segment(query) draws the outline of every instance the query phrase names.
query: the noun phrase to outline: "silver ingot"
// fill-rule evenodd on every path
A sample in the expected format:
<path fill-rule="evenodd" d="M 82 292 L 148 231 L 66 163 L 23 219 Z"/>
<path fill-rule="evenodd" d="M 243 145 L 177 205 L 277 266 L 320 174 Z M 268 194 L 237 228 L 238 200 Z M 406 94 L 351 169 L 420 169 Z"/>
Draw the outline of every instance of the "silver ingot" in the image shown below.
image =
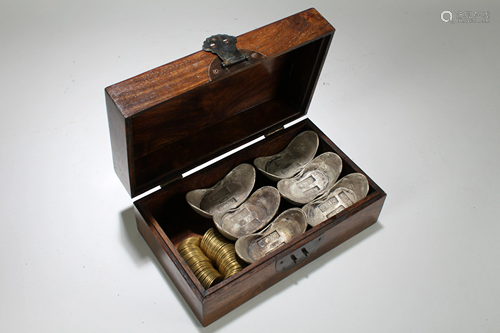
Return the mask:
<path fill-rule="evenodd" d="M 304 233 L 307 227 L 306 214 L 299 208 L 292 208 L 285 211 L 276 218 L 269 226 L 259 233 L 245 236 L 236 240 L 235 248 L 237 255 L 244 261 L 248 263 L 252 263 L 260 259 L 269 253 L 288 243 L 295 238 Z"/>
<path fill-rule="evenodd" d="M 269 186 L 265 186 L 256 191 L 242 204 L 238 207 L 220 214 L 214 214 L 213 219 L 217 228 L 222 235 L 231 240 L 235 240 L 244 236 L 254 233 L 263 228 L 268 224 L 275 215 L 279 207 L 280 201 L 280 194 L 276 188 Z"/>
<path fill-rule="evenodd" d="M 352 173 L 344 177 L 335 184 L 330 191 L 313 201 L 307 204 L 302 208 L 306 214 L 308 224 L 313 227 L 330 218 L 363 198 L 367 195 L 369 188 L 368 180 L 365 176 L 359 173 Z"/>
<path fill-rule="evenodd" d="M 296 136 L 284 150 L 274 155 L 255 158 L 254 164 L 265 176 L 274 181 L 279 181 L 280 179 L 284 179 L 292 177 L 301 171 L 314 157 L 318 148 L 319 142 L 317 134 L 312 131 L 305 131 Z"/>
<path fill-rule="evenodd" d="M 313 159 L 299 174 L 292 178 L 280 180 L 277 184 L 278 190 L 285 199 L 294 204 L 301 205 L 308 203 L 332 188 L 340 175 L 342 168 L 342 159 L 336 154 L 332 152 L 326 152 Z"/>
<path fill-rule="evenodd" d="M 220 181 L 210 188 L 193 190 L 186 194 L 186 199 L 189 205 L 198 213 L 206 218 L 210 218 L 217 213 L 222 213 L 238 206 L 246 200 L 254 186 L 256 175 L 255 169 L 252 165 L 244 163 L 239 165 L 232 170 Z"/>

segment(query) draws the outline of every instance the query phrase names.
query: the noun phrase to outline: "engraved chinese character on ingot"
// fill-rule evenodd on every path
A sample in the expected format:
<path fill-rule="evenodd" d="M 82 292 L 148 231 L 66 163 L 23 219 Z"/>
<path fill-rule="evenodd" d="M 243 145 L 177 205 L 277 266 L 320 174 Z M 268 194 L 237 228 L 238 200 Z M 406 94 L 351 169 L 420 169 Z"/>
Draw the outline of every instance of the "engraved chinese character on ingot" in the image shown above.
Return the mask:
<path fill-rule="evenodd" d="M 330 208 L 335 205 L 337 205 L 339 201 L 338 201 L 336 197 L 332 197 L 332 198 L 328 200 L 323 204 L 319 206 L 319 209 L 323 212 L 325 213 Z"/>
<path fill-rule="evenodd" d="M 285 149 L 276 154 L 272 155 L 259 157 L 254 160 L 254 164 L 265 176 L 274 181 L 279 181 L 280 179 L 284 179 L 292 177 L 300 172 L 313 158 L 318 148 L 319 142 L 318 135 L 312 131 L 304 131 L 295 137 L 288 145 Z"/>
<path fill-rule="evenodd" d="M 246 200 L 250 193 L 255 183 L 255 170 L 250 164 L 242 163 L 233 169 L 222 179 L 210 188 L 191 190 L 186 195 L 186 201 L 197 213 L 207 218 L 213 218 L 213 214 L 222 212 L 238 206 Z"/>
<path fill-rule="evenodd" d="M 310 188 L 310 187 L 316 180 L 312 175 L 303 180 L 298 182 L 297 185 L 300 189 Z"/>
<path fill-rule="evenodd" d="M 263 232 L 255 234 L 251 234 L 238 239 L 235 245 L 235 249 L 238 256 L 244 261 L 248 263 L 255 262 L 269 253 L 284 245 L 289 243 L 293 239 L 304 233 L 307 226 L 306 214 L 299 208 L 292 208 L 285 211 L 276 218 Z"/>
<path fill-rule="evenodd" d="M 347 175 L 337 182 L 328 193 L 314 200 L 307 204 L 302 208 L 307 216 L 308 224 L 313 227 L 332 217 L 367 196 L 369 189 L 369 184 L 367 178 L 363 175 L 359 173 L 353 173 Z"/>
<path fill-rule="evenodd" d="M 220 212 L 226 211 L 232 207 L 233 207 L 236 202 L 236 200 L 235 198 L 231 198 L 228 200 L 223 202 L 216 206 L 216 209 Z"/>
<path fill-rule="evenodd" d="M 277 189 L 271 186 L 264 186 L 255 191 L 245 202 L 238 207 L 214 214 L 213 219 L 214 223 L 219 231 L 227 238 L 231 240 L 235 240 L 239 238 L 253 233 L 265 227 L 274 216 L 279 208 L 280 200 L 280 195 Z"/>
<path fill-rule="evenodd" d="M 244 228 L 249 225 L 254 225 L 259 224 L 258 220 L 254 218 L 253 214 L 247 209 L 246 208 L 241 211 L 227 220 L 230 220 L 231 226 L 230 224 L 229 228 L 225 225 L 230 221 L 227 221 L 221 226 L 224 228 L 233 229 L 239 230 Z"/>
<path fill-rule="evenodd" d="M 227 187 L 223 187 L 223 188 L 215 192 L 210 196 L 210 200 L 213 202 L 222 202 L 226 200 L 220 200 L 223 198 L 231 194 L 228 188 Z"/>
<path fill-rule="evenodd" d="M 280 235 L 278 231 L 275 231 L 273 232 L 267 236 L 261 239 L 257 242 L 260 247 L 264 247 L 268 245 L 273 242 L 277 241 L 280 237 Z"/>
<path fill-rule="evenodd" d="M 282 197 L 294 204 L 301 205 L 308 203 L 329 190 L 335 183 L 342 170 L 342 159 L 336 154 L 332 152 L 325 152 L 316 157 L 306 166 L 302 172 L 292 178 L 280 180 L 277 185 Z"/>

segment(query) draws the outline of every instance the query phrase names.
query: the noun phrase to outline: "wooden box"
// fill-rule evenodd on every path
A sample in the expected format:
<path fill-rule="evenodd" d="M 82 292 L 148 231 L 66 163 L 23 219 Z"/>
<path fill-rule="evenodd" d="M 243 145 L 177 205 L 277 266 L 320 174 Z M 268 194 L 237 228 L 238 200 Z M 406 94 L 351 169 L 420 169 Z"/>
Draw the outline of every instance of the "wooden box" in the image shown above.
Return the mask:
<path fill-rule="evenodd" d="M 249 56 L 249 61 L 226 68 L 221 67 L 219 57 L 203 50 L 106 88 L 106 99 L 115 171 L 132 198 L 161 184 L 160 189 L 134 202 L 138 229 L 201 323 L 205 326 L 213 322 L 295 271 L 376 222 L 387 194 L 368 176 L 370 189 L 367 197 L 314 228 L 308 227 L 305 233 L 290 243 L 245 268 L 241 272 L 206 290 L 202 286 L 176 249 L 182 240 L 193 235 L 202 235 L 213 226 L 213 221 L 200 216 L 186 203 L 185 195 L 190 190 L 211 187 L 233 168 L 242 163 L 252 163 L 256 157 L 274 154 L 284 149 L 295 136 L 306 130 L 316 131 L 320 141 L 317 155 L 329 151 L 337 153 L 343 159 L 343 169 L 340 177 L 353 172 L 365 173 L 308 119 L 283 130 L 283 125 L 306 114 L 325 58 L 335 29 L 313 8 L 239 36 L 236 46 Z M 265 138 L 183 179 L 182 174 L 231 150 L 262 136 Z M 266 185 L 277 186 L 258 171 L 254 190 Z M 282 199 L 278 214 L 293 206 Z M 303 248 L 309 249 L 304 256 Z"/>

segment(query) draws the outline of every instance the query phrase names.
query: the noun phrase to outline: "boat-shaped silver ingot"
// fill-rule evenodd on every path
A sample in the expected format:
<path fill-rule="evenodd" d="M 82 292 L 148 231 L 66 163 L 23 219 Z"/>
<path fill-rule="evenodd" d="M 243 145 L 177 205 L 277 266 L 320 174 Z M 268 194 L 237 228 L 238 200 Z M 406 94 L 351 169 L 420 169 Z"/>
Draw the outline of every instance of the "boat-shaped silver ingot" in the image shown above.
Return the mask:
<path fill-rule="evenodd" d="M 279 181 L 280 179 L 284 179 L 292 177 L 301 171 L 314 157 L 318 148 L 319 142 L 317 134 L 312 131 L 305 131 L 296 136 L 284 150 L 274 155 L 255 158 L 254 164 L 265 176 L 274 181 Z"/>
<path fill-rule="evenodd" d="M 322 196 L 307 204 L 302 208 L 306 214 L 308 224 L 313 227 L 330 218 L 363 198 L 367 195 L 369 188 L 368 180 L 365 176 L 359 173 L 352 173 L 344 177 L 335 184 L 330 191 L 326 193 Z"/>
<path fill-rule="evenodd" d="M 256 175 L 254 167 L 249 164 L 245 163 L 239 165 L 232 170 L 220 181 L 210 188 L 193 190 L 186 194 L 186 199 L 189 205 L 198 213 L 206 218 L 210 218 L 217 213 L 222 213 L 238 206 L 246 200 L 254 186 Z"/>
<path fill-rule="evenodd" d="M 313 159 L 299 174 L 292 178 L 280 180 L 277 184 L 278 190 L 285 199 L 294 204 L 301 205 L 308 203 L 331 189 L 337 180 L 342 170 L 342 160 L 338 155 L 332 152 L 326 152 Z"/>
<path fill-rule="evenodd" d="M 248 263 L 252 263 L 258 260 L 273 251 L 288 243 L 295 238 L 304 233 L 307 227 L 306 214 L 299 208 L 292 208 L 285 211 L 281 214 L 266 228 L 262 232 L 245 236 L 236 240 L 235 248 L 237 255 L 244 261 Z"/>
<path fill-rule="evenodd" d="M 242 204 L 238 207 L 221 214 L 214 214 L 213 219 L 217 228 L 222 235 L 231 240 L 235 240 L 244 236 L 254 233 L 263 228 L 270 222 L 275 215 L 279 207 L 281 197 L 278 191 L 275 187 L 265 186 L 256 191 Z"/>

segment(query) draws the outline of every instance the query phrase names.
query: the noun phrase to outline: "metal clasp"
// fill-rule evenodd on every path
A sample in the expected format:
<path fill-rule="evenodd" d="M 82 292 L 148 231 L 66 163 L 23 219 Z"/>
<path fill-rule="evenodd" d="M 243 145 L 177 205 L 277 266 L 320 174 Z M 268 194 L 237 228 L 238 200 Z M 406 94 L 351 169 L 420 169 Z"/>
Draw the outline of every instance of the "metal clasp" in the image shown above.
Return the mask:
<path fill-rule="evenodd" d="M 325 235 L 321 235 L 303 246 L 296 250 L 292 253 L 278 260 L 275 265 L 276 271 L 281 272 L 285 272 L 296 267 L 300 264 L 308 259 L 309 255 L 316 251 L 319 247 Z"/>
<path fill-rule="evenodd" d="M 204 41 L 202 49 L 205 51 L 208 51 L 217 54 L 222 61 L 222 67 L 227 67 L 247 60 L 247 58 L 236 46 L 237 38 L 233 36 L 218 34 L 220 35 L 214 35 L 208 38 Z"/>

